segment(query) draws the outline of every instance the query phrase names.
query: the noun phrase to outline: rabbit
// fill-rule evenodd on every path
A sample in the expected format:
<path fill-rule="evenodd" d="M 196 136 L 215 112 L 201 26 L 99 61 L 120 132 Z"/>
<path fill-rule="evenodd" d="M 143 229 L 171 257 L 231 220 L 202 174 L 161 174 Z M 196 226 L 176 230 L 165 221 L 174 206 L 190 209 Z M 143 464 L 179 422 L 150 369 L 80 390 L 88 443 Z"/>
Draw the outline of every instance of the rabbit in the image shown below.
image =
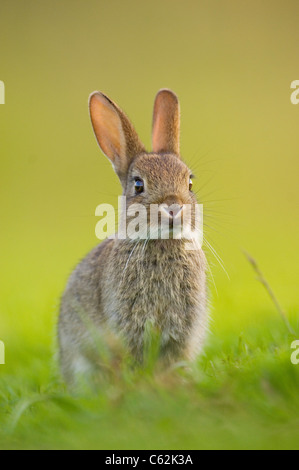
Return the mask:
<path fill-rule="evenodd" d="M 127 352 L 137 362 L 142 363 L 146 323 L 150 321 L 160 333 L 159 361 L 167 367 L 181 361 L 193 361 L 201 352 L 208 329 L 207 272 L 205 254 L 195 238 L 191 241 L 196 249 L 192 250 L 186 248 L 187 240 L 170 238 L 138 239 L 120 238 L 116 235 L 102 242 L 88 254 L 72 273 L 62 298 L 58 323 L 59 352 L 62 375 L 67 383 L 74 383 L 78 374 L 86 374 L 94 369 L 96 362 L 93 352 L 93 331 L 109 344 L 119 340 L 123 341 Z M 186 204 L 194 206 L 197 202 L 195 195 L 192 191 L 191 172 L 180 156 L 180 106 L 176 94 L 167 88 L 157 92 L 154 105 L 152 135 L 152 152 L 146 151 L 129 119 L 118 106 L 103 93 L 95 92 L 89 97 L 89 110 L 94 133 L 101 150 L 109 159 L 121 183 L 126 202 L 125 210 L 137 202 L 148 208 L 152 204 L 163 204 L 170 223 L 178 215 L 166 208 L 175 205 L 182 213 Z"/>

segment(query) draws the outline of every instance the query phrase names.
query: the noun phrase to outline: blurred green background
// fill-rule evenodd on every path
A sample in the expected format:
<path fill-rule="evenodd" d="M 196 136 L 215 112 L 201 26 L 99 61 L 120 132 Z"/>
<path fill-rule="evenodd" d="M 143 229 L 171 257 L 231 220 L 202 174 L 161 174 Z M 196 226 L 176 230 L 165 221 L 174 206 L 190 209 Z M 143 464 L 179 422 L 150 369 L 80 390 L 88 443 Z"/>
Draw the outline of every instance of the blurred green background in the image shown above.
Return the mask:
<path fill-rule="evenodd" d="M 0 204 L 1 226 L 0 338 L 6 344 L 6 366 L 1 366 L 0 375 L 22 376 L 26 384 L 26 368 L 55 348 L 55 324 L 59 299 L 69 274 L 78 261 L 98 242 L 94 233 L 97 220 L 94 214 L 96 206 L 102 202 L 116 204 L 120 185 L 108 161 L 97 147 L 88 116 L 87 99 L 92 90 L 101 90 L 113 99 L 129 115 L 145 145 L 150 150 L 152 107 L 156 92 L 163 87 L 171 88 L 178 94 L 181 105 L 181 153 L 196 175 L 195 189 L 204 205 L 207 226 L 206 237 L 223 261 L 228 277 L 211 252 L 206 248 L 216 287 L 211 283 L 212 312 L 211 337 L 217 339 L 220 351 L 224 338 L 258 328 L 266 322 L 280 320 L 265 291 L 258 282 L 242 250 L 250 252 L 257 260 L 285 310 L 296 322 L 299 306 L 298 291 L 299 265 L 298 261 L 299 209 L 298 175 L 299 163 L 298 131 L 299 107 L 290 103 L 291 82 L 299 78 L 298 48 L 299 40 L 299 4 L 296 0 L 276 1 L 155 0 L 149 1 L 56 0 L 49 2 L 0 0 L 0 78 L 6 86 L 6 104 L 0 106 Z"/>

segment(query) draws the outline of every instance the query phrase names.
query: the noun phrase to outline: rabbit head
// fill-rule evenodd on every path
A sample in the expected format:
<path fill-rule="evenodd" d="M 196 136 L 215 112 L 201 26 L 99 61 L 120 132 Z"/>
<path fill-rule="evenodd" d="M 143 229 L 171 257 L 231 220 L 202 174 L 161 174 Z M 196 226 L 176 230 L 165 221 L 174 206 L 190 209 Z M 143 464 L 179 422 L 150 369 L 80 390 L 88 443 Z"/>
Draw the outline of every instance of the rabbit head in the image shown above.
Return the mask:
<path fill-rule="evenodd" d="M 197 202 L 196 198 L 192 190 L 192 175 L 190 170 L 180 157 L 179 135 L 180 131 L 180 114 L 178 98 L 173 92 L 167 89 L 162 89 L 157 94 L 154 105 L 152 136 L 152 142 L 153 152 L 147 153 L 129 119 L 117 105 L 101 92 L 94 92 L 91 96 L 89 102 L 90 115 L 95 135 L 100 146 L 105 155 L 109 158 L 119 178 L 123 188 L 123 194 L 126 198 L 126 214 L 133 214 L 140 204 L 146 211 L 146 219 L 139 234 L 143 234 L 142 238 L 149 238 L 149 228 L 151 228 L 151 238 L 168 238 L 163 235 L 170 232 L 170 239 L 174 224 L 180 230 L 184 221 L 187 221 L 187 207 L 189 208 L 187 225 L 193 229 L 195 225 L 195 213 L 194 208 Z M 126 225 L 130 222 L 130 217 L 126 217 Z"/>

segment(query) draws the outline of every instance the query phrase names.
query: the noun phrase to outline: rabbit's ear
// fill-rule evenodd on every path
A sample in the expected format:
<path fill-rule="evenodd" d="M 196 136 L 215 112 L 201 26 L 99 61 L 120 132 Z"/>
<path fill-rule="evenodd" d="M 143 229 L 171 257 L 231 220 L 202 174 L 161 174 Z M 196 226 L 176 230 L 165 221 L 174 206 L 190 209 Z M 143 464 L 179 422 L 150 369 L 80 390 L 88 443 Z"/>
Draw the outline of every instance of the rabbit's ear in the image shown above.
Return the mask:
<path fill-rule="evenodd" d="M 115 103 L 102 93 L 98 92 L 94 92 L 89 99 L 89 107 L 92 124 L 96 138 L 104 154 L 109 158 L 113 165 L 114 169 L 123 185 L 125 184 L 128 170 L 130 163 L 135 156 L 145 151 L 143 144 L 141 143 L 135 130 L 127 117 L 119 108 Z"/>
<path fill-rule="evenodd" d="M 179 156 L 180 148 L 179 137 L 180 139 L 180 111 L 178 98 L 171 90 L 163 89 L 158 92 L 155 100 L 153 118 L 152 141 L 153 151 L 156 153 L 173 153 Z"/>

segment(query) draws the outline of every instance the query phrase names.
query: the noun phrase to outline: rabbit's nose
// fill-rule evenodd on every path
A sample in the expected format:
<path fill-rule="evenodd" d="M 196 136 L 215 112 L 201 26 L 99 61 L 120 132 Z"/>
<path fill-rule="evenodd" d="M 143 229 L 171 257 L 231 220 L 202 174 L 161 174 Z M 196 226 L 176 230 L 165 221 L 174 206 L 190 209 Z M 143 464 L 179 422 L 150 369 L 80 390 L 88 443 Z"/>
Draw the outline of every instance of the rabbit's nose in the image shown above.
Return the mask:
<path fill-rule="evenodd" d="M 169 218 L 170 219 L 176 219 L 181 216 L 181 215 L 183 208 L 184 207 L 178 204 L 173 204 L 170 206 L 163 206 L 162 209 L 164 213 L 165 216 L 166 214 Z"/>

